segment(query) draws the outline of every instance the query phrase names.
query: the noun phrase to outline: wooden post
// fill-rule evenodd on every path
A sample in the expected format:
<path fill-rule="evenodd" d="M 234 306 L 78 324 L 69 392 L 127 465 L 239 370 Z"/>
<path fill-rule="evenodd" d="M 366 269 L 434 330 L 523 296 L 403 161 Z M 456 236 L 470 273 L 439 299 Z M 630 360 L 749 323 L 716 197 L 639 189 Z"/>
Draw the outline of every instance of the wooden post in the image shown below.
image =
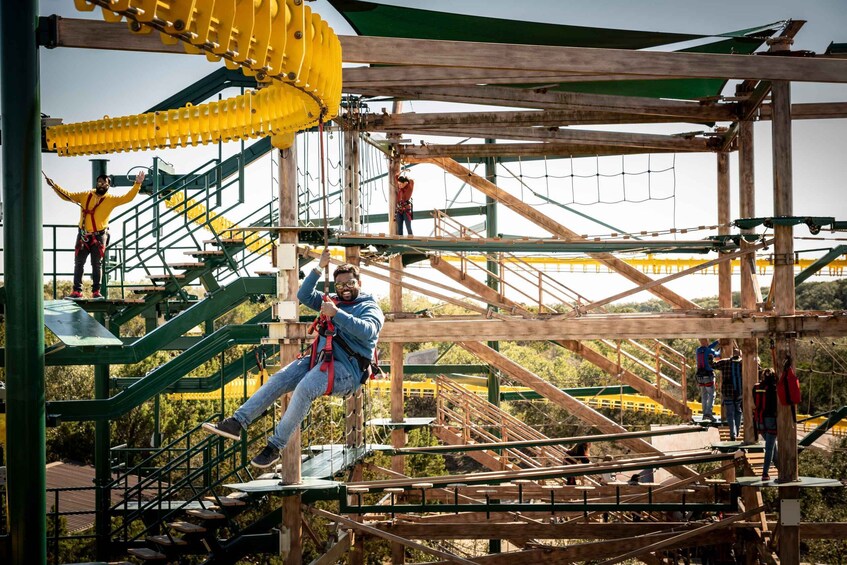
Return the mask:
<path fill-rule="evenodd" d="M 360 232 L 360 224 L 361 212 L 359 204 L 359 139 L 355 125 L 358 120 L 358 107 L 352 103 L 345 119 L 342 123 L 346 125 L 343 132 L 344 148 L 344 179 L 342 200 L 343 204 L 342 214 L 344 231 L 349 234 L 356 234 Z M 363 445 L 364 441 L 364 411 L 363 390 L 360 386 L 357 392 L 346 399 L 345 438 L 345 444 L 351 447 Z M 345 247 L 345 262 L 359 266 L 360 261 L 360 248 L 357 246 Z"/>
<path fill-rule="evenodd" d="M 299 234 L 295 231 L 282 230 L 279 235 L 279 256 L 277 262 L 279 269 L 277 281 L 277 314 L 281 321 L 286 318 L 296 321 L 298 309 L 297 293 L 299 285 L 299 271 L 296 250 Z M 279 217 L 281 226 L 298 226 L 297 162 L 295 141 L 289 148 L 280 150 L 278 171 L 279 183 Z M 290 541 L 289 551 L 285 559 L 285 565 L 300 565 L 302 561 L 302 530 L 301 495 L 283 496 L 283 527 L 288 530 Z M 301 483 L 301 436 L 299 426 L 293 433 L 282 453 L 282 480 L 289 483 Z M 280 340 L 280 362 L 283 366 L 295 360 L 299 352 L 298 345 L 287 340 Z M 283 410 L 287 409 L 291 394 L 283 396 L 282 402 Z"/>
<path fill-rule="evenodd" d="M 772 105 L 773 196 L 775 217 L 793 216 L 793 207 L 790 82 L 779 80 L 772 83 Z M 793 226 L 775 225 L 773 292 L 774 296 L 774 310 L 777 315 L 795 315 Z M 794 525 L 793 519 L 786 524 L 787 519 L 793 518 L 793 508 L 799 513 L 799 487 L 781 487 L 779 491 L 780 501 L 779 558 L 782 565 L 793 565 L 799 563 L 799 524 Z M 792 408 L 779 404 L 777 417 L 778 471 L 780 482 L 796 481 L 798 476 L 796 423 Z M 796 360 L 796 344 L 793 334 L 777 334 L 775 369 L 779 374 L 788 355 Z M 789 47 L 787 42 L 779 46 L 783 51 Z"/>
<path fill-rule="evenodd" d="M 755 216 L 754 150 L 754 136 L 752 120 L 740 121 L 738 138 L 739 146 L 739 213 L 741 218 L 751 218 Z M 755 443 L 753 419 L 753 388 L 758 378 L 757 354 L 758 350 L 758 340 L 754 338 L 741 339 L 743 387 L 742 400 L 743 422 L 743 443 L 748 444 Z M 741 307 L 750 310 L 756 309 L 757 299 L 757 280 L 755 276 L 755 254 L 740 258 L 741 298 Z M 742 234 L 753 233 L 754 229 L 742 230 Z M 742 243 L 743 250 L 748 244 Z"/>
<path fill-rule="evenodd" d="M 390 344 L 390 372 L 391 378 L 390 401 L 390 414 L 392 422 L 403 422 L 405 413 L 403 392 L 404 370 L 404 344 L 399 342 Z M 393 313 L 402 312 L 402 288 L 399 284 L 402 280 L 402 271 L 403 267 L 402 256 L 398 254 L 390 258 L 389 265 L 392 269 L 389 293 L 390 308 Z M 397 234 L 397 225 L 395 213 L 397 198 L 396 178 L 400 171 L 400 162 L 393 157 L 389 164 L 389 234 Z M 399 427 L 392 430 L 391 434 L 392 446 L 396 448 L 403 448 L 406 443 L 406 433 L 405 428 Z M 398 543 L 392 543 L 392 563 L 398 565 L 405 562 L 405 547 Z M 398 473 L 405 473 L 404 456 L 393 456 L 391 462 L 391 470 Z M 395 101 L 392 108 L 392 114 L 399 114 L 402 110 L 402 101 Z M 400 134 L 389 134 L 389 138 L 399 138 Z"/>
<path fill-rule="evenodd" d="M 730 208 L 729 153 L 720 151 L 717 155 L 717 205 L 718 235 L 729 235 Z M 718 291 L 719 307 L 723 309 L 730 309 L 732 305 L 732 286 L 731 282 L 732 266 L 728 261 L 718 264 L 718 279 L 719 287 Z M 730 340 L 724 337 L 720 337 L 722 357 L 730 357 L 732 349 Z M 723 397 L 716 399 L 720 403 L 718 407 L 721 415 L 721 422 L 725 421 L 725 415 L 723 411 Z M 721 382 L 724 376 L 721 371 Z M 718 388 L 717 380 L 714 386 Z"/>

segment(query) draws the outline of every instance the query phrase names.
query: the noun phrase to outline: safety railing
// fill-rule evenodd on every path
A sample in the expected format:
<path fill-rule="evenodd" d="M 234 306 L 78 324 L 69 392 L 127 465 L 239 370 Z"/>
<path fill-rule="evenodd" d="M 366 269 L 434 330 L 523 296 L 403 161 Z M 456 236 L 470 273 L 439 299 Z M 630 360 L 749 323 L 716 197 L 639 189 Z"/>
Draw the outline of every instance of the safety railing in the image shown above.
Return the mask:
<path fill-rule="evenodd" d="M 224 245 L 222 241 L 232 239 L 232 226 L 269 225 L 275 222 L 278 215 L 275 197 L 255 209 L 243 213 L 244 191 L 242 173 L 227 179 L 221 179 L 221 161 L 213 158 L 186 175 L 162 187 L 154 186 L 152 197 L 117 216 L 113 221 L 122 223 L 122 236 L 109 243 L 106 273 L 111 286 L 120 289 L 122 296 L 132 287 L 127 281 L 139 279 L 139 275 L 174 274 L 169 265 L 186 261 L 184 253 L 204 249 L 207 241 L 214 241 L 225 255 L 227 270 L 215 273 L 223 282 L 239 274 L 246 274 L 246 268 L 269 253 L 273 244 L 272 240 L 257 233 L 240 234 L 244 240 L 241 245 Z M 161 212 L 162 204 L 168 207 L 168 213 Z M 233 198 L 235 191 L 229 187 L 237 187 L 237 197 Z"/>

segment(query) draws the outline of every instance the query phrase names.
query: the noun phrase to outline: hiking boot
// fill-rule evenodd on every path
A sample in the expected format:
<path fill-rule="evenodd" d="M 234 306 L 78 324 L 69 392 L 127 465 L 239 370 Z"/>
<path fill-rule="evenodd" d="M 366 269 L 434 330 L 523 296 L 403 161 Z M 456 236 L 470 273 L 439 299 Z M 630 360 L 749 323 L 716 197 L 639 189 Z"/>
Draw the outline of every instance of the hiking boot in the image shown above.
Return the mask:
<path fill-rule="evenodd" d="M 91 297 L 93 299 L 103 299 L 103 297 L 100 291 L 93 291 Z"/>
<path fill-rule="evenodd" d="M 266 468 L 270 467 L 280 459 L 280 455 L 279 451 L 274 445 L 269 444 L 264 447 L 260 453 L 251 460 L 251 465 L 258 468 Z"/>
<path fill-rule="evenodd" d="M 216 434 L 226 438 L 232 439 L 237 441 L 241 439 L 241 433 L 243 428 L 240 422 L 233 417 L 229 417 L 214 424 L 207 422 L 202 425 L 202 429 L 210 433 Z"/>
<path fill-rule="evenodd" d="M 74 300 L 77 299 L 81 299 L 83 296 L 81 292 L 76 290 L 72 292 L 65 298 Z"/>

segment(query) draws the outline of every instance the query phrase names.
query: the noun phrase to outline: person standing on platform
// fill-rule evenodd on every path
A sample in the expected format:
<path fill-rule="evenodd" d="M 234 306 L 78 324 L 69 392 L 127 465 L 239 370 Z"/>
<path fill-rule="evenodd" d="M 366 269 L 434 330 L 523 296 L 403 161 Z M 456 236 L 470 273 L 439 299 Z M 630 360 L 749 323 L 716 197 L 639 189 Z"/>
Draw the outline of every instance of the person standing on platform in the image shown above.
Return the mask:
<path fill-rule="evenodd" d="M 696 362 L 696 377 L 700 390 L 703 419 L 711 421 L 715 420 L 713 413 L 713 407 L 715 396 L 715 391 L 714 382 L 715 378 L 713 364 L 714 361 L 719 358 L 719 350 L 715 349 L 720 344 L 717 340 L 711 343 L 705 338 L 700 338 L 700 346 L 695 350 Z"/>
<path fill-rule="evenodd" d="M 396 177 L 397 195 L 395 213 L 395 218 L 397 225 L 398 235 L 404 235 L 404 223 L 409 236 L 413 235 L 411 223 L 412 219 L 413 209 L 411 200 L 414 188 L 414 181 L 404 174 L 401 174 Z"/>
<path fill-rule="evenodd" d="M 765 445 L 765 453 L 762 476 L 763 481 L 770 481 L 769 470 L 772 462 L 776 461 L 777 441 L 777 378 L 775 373 L 772 369 L 768 368 L 762 372 L 762 379 L 754 386 L 753 393 L 755 405 L 754 409 L 756 434 L 763 434 Z"/>
<path fill-rule="evenodd" d="M 215 424 L 206 423 L 202 426 L 205 431 L 238 441 L 243 431 L 285 393 L 294 391 L 289 405 L 262 451 L 251 460 L 252 465 L 259 468 L 268 468 L 280 459 L 280 453 L 308 413 L 314 400 L 323 395 L 346 396 L 355 392 L 370 376 L 378 337 L 384 322 L 384 315 L 372 295 L 360 292 L 360 275 L 357 267 L 350 264 L 339 265 L 333 274 L 337 296 L 327 296 L 317 292 L 316 286 L 324 268 L 330 264 L 330 253 L 326 248 L 320 257 L 319 268 L 311 270 L 304 280 L 297 296 L 301 303 L 321 314 L 312 327 L 319 332 L 309 354 L 294 361 L 270 377 L 233 415 Z"/>
<path fill-rule="evenodd" d="M 721 399 L 723 410 L 723 418 L 728 422 L 730 433 L 730 441 L 736 441 L 741 428 L 742 408 L 742 362 L 740 349 L 734 348 L 732 357 L 728 359 L 722 359 L 716 362 L 714 367 L 721 372 Z"/>
<path fill-rule="evenodd" d="M 115 207 L 131 202 L 138 193 L 145 177 L 145 171 L 140 171 L 136 176 L 133 186 L 126 194 L 120 196 L 108 194 L 111 183 L 110 177 L 102 174 L 96 178 L 96 187 L 92 190 L 80 192 L 68 192 L 44 174 L 46 182 L 57 194 L 63 200 L 77 204 L 81 209 L 79 223 L 79 228 L 74 247 L 75 258 L 74 262 L 73 289 L 67 299 L 82 299 L 82 278 L 86 261 L 90 255 L 92 286 L 92 298 L 97 299 L 103 298 L 100 292 L 101 284 L 101 263 L 105 255 L 105 250 L 109 240 L 108 229 L 109 216 Z"/>

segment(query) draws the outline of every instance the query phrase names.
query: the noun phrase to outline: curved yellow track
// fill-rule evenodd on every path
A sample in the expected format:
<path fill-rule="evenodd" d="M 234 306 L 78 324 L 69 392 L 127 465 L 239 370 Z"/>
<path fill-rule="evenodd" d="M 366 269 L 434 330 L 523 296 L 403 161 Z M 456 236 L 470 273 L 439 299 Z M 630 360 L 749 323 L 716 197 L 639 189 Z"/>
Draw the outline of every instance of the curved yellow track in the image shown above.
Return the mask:
<path fill-rule="evenodd" d="M 277 147 L 289 147 L 296 132 L 332 118 L 337 114 L 341 95 L 341 47 L 338 38 L 324 21 L 300 0 L 75 0 L 77 9 L 89 11 L 100 5 L 106 21 L 128 20 L 132 33 L 149 33 L 157 29 L 165 43 L 182 42 L 187 52 L 203 52 L 212 61 L 223 59 L 229 68 L 241 68 L 244 73 L 270 83 L 268 87 L 226 100 L 172 110 L 55 126 L 47 129 L 47 145 L 62 155 L 94 154 L 174 147 L 269 136 Z"/>

